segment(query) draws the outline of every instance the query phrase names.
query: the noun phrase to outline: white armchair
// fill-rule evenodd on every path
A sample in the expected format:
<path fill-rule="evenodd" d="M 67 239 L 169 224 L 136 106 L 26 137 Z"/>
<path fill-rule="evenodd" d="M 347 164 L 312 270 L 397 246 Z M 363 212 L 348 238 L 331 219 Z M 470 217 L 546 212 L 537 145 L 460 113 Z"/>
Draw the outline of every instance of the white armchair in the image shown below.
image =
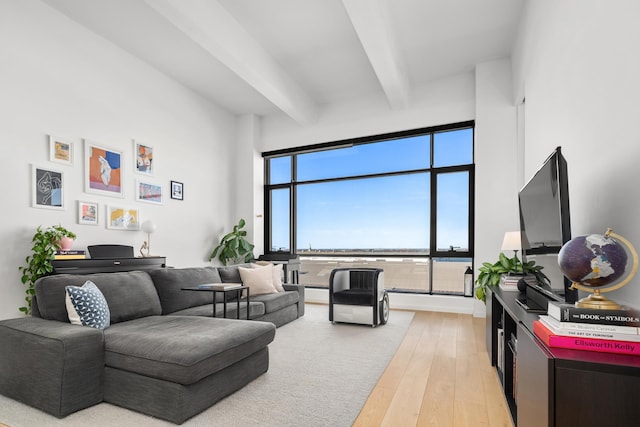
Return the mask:
<path fill-rule="evenodd" d="M 330 278 L 329 301 L 329 321 L 334 322 L 340 322 L 364 324 L 374 326 L 385 324 L 389 316 L 389 298 L 384 286 L 384 273 L 382 269 L 374 268 L 339 268 L 332 271 Z"/>

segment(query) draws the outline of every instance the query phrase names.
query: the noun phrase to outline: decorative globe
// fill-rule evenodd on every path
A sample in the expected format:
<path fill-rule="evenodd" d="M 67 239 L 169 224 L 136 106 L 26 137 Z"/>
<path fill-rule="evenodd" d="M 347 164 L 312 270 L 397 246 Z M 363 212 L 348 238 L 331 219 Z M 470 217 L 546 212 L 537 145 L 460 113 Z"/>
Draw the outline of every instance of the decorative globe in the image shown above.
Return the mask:
<path fill-rule="evenodd" d="M 565 244 L 561 249 L 558 256 L 558 263 L 564 275 L 572 281 L 591 288 L 597 288 L 611 284 L 620 278 L 624 274 L 627 262 L 627 254 L 623 246 L 607 235 L 593 234 L 574 238 Z"/>

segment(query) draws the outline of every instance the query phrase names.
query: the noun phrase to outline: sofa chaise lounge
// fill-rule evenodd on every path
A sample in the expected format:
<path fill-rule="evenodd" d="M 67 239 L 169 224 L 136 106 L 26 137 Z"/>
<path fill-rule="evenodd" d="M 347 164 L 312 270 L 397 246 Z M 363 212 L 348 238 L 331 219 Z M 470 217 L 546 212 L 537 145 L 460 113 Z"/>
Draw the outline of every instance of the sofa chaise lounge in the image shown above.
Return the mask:
<path fill-rule="evenodd" d="M 268 344 L 274 339 L 276 327 L 291 321 L 304 314 L 304 287 L 297 285 L 284 285 L 286 291 L 250 297 L 249 320 L 236 320 L 235 304 L 228 304 L 227 316 L 234 319 L 213 318 L 213 298 L 210 292 L 189 292 L 180 289 L 204 283 L 235 282 L 239 279 L 237 267 L 205 267 L 81 275 L 58 275 L 43 277 L 36 282 L 32 316 L 0 321 L 0 393 L 60 418 L 103 401 L 180 424 L 269 370 Z M 88 279 L 104 294 L 110 314 L 110 326 L 104 330 L 70 324 L 65 303 L 65 286 L 83 286 Z M 216 294 L 216 303 L 222 307 L 223 294 Z M 242 317 L 246 318 L 246 304 L 242 303 Z"/>

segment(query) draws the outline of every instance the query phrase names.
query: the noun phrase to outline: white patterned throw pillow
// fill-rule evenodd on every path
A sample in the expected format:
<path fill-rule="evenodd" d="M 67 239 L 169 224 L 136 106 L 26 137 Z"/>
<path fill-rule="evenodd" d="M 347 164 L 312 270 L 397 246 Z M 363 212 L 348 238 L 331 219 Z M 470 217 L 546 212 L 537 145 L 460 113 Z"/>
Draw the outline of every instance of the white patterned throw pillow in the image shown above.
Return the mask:
<path fill-rule="evenodd" d="M 104 296 L 97 286 L 92 281 L 86 281 L 82 287 L 74 286 L 65 286 L 65 302 L 68 314 L 69 321 L 73 324 L 87 326 L 99 329 L 106 329 L 110 324 L 110 311 L 106 300 Z"/>

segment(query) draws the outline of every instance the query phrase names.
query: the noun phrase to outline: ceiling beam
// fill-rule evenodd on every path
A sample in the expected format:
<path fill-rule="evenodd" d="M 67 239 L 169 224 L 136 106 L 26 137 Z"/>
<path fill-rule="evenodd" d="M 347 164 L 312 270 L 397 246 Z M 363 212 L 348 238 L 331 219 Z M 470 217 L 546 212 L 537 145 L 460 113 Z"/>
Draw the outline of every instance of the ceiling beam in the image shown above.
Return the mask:
<path fill-rule="evenodd" d="M 403 109 L 409 105 L 409 82 L 391 27 L 387 11 L 380 0 L 342 0 L 348 15 L 380 83 L 390 105 L 394 109 Z"/>
<path fill-rule="evenodd" d="M 307 124 L 314 122 L 317 116 L 316 105 L 311 99 L 287 74 L 250 34 L 215 0 L 144 0 L 147 4 L 241 78 L 276 106 L 298 123 Z"/>

